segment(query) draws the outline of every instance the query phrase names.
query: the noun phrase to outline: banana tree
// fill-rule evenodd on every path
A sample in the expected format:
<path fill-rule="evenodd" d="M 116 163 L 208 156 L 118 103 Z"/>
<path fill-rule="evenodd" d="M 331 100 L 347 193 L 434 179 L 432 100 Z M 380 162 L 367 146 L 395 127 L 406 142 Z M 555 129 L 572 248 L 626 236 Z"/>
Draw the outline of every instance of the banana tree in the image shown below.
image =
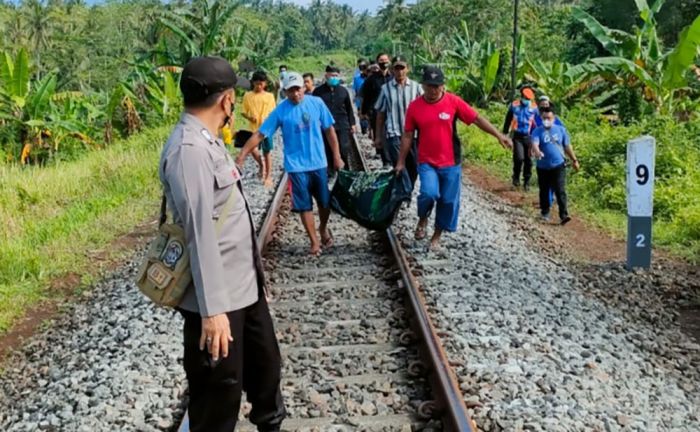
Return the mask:
<path fill-rule="evenodd" d="M 634 89 L 639 88 L 646 99 L 659 107 L 672 100 L 675 92 L 687 86 L 686 76 L 695 60 L 700 42 L 700 16 L 683 32 L 676 47 L 670 50 L 664 49 L 657 34 L 657 25 L 655 17 L 666 0 L 656 0 L 651 7 L 646 0 L 635 0 L 642 26 L 631 33 L 606 27 L 580 8 L 573 8 L 573 16 L 582 23 L 611 55 L 607 57 L 591 58 L 590 63 L 608 74 L 601 74 L 612 83 Z"/>
<path fill-rule="evenodd" d="M 471 100 L 476 100 L 479 105 L 487 104 L 497 81 L 500 62 L 500 52 L 490 42 L 482 43 L 471 39 L 466 22 L 462 21 L 462 35 L 458 34 L 453 37 L 452 44 L 456 49 L 444 51 L 443 56 L 448 64 L 448 68 L 455 78 L 463 81 L 462 94 Z"/>
<path fill-rule="evenodd" d="M 585 93 L 596 83 L 596 76 L 600 69 L 594 65 L 586 63 L 578 65 L 574 65 L 564 62 L 547 62 L 537 59 L 527 59 L 525 62 L 525 79 L 536 83 L 537 87 L 551 98 L 565 106 L 577 97 Z"/>
<path fill-rule="evenodd" d="M 221 55 L 226 46 L 226 25 L 233 14 L 243 3 L 237 0 L 195 0 L 186 7 L 179 7 L 172 10 L 164 11 L 158 20 L 161 26 L 169 31 L 179 43 L 177 56 L 175 54 L 177 64 L 184 65 L 190 58 L 202 55 Z M 159 49 L 163 48 L 162 44 Z"/>
<path fill-rule="evenodd" d="M 49 127 L 61 128 L 60 125 L 52 123 L 49 116 L 51 112 L 51 98 L 55 92 L 57 79 L 55 74 L 51 73 L 34 82 L 30 80 L 30 68 L 29 57 L 25 49 L 21 49 L 14 59 L 6 51 L 0 59 L 0 123 L 11 131 L 10 153 L 18 157 L 23 164 L 27 161 L 33 147 L 41 146 L 43 142 L 42 137 L 46 136 Z"/>

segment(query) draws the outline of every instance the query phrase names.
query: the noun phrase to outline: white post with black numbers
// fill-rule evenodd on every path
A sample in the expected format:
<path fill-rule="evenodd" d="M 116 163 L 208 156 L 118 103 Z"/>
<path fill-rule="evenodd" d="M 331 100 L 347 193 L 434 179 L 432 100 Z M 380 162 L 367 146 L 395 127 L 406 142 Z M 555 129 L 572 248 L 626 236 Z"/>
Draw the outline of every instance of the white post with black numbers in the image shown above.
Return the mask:
<path fill-rule="evenodd" d="M 643 136 L 627 143 L 627 197 L 628 219 L 627 252 L 627 268 L 631 270 L 635 268 L 649 269 L 651 265 L 652 243 L 653 191 L 654 181 L 655 153 L 656 140 L 650 136 Z"/>

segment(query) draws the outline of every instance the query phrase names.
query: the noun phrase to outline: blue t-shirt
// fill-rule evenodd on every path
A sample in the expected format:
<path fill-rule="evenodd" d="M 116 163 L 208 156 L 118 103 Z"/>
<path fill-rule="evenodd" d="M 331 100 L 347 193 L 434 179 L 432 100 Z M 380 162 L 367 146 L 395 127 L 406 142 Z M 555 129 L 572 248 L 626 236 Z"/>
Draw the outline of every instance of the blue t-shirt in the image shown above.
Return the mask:
<path fill-rule="evenodd" d="M 300 103 L 296 105 L 287 99 L 279 104 L 263 123 L 258 132 L 267 137 L 272 137 L 278 128 L 282 129 L 284 148 L 284 169 L 289 173 L 312 171 L 327 167 L 327 163 L 324 146 L 323 131 L 334 125 L 334 119 L 322 99 L 307 94 Z"/>
<path fill-rule="evenodd" d="M 538 145 L 540 150 L 545 155 L 537 161 L 537 167 L 541 169 L 551 169 L 556 168 L 565 163 L 565 147 L 570 144 L 570 139 L 567 131 L 563 126 L 553 125 L 549 130 L 542 126 L 535 129 L 532 135 L 532 143 Z"/>
<path fill-rule="evenodd" d="M 360 108 L 361 104 L 360 91 L 365 81 L 365 78 L 359 73 L 354 76 L 353 80 L 353 84 L 352 86 L 355 98 L 355 102 L 358 109 Z"/>

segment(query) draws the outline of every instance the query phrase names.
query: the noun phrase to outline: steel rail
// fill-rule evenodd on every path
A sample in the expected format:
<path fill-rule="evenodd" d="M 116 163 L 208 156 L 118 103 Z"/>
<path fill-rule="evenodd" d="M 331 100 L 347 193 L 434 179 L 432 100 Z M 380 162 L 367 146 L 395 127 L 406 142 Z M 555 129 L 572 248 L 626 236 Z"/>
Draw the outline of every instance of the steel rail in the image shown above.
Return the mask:
<path fill-rule="evenodd" d="M 429 365 L 429 379 L 436 401 L 435 410 L 442 420 L 444 430 L 454 432 L 476 432 L 477 430 L 467 411 L 456 377 L 450 366 L 449 361 L 431 320 L 418 282 L 411 272 L 410 264 L 398 238 L 391 227 L 385 233 L 401 275 L 403 285 L 407 292 L 414 318 L 413 323 L 421 341 L 421 354 Z M 267 213 L 257 237 L 259 250 L 263 255 L 273 236 L 281 207 L 287 191 L 288 176 L 285 172 L 280 178 Z M 355 137 L 352 135 L 352 144 L 363 171 L 367 171 L 367 162 Z M 177 432 L 189 432 L 189 419 L 186 412 Z"/>
<path fill-rule="evenodd" d="M 428 312 L 424 297 L 420 290 L 420 285 L 412 272 L 406 255 L 397 236 L 391 227 L 385 232 L 401 274 L 403 285 L 407 292 L 414 319 L 414 330 L 418 332 L 423 350 L 421 355 L 430 365 L 429 379 L 436 398 L 436 408 L 443 422 L 443 428 L 448 431 L 459 432 L 476 432 L 476 427 L 469 415 L 455 375 Z M 353 134 L 352 139 L 353 147 L 358 156 L 363 171 L 367 171 L 367 164 L 356 138 Z"/>

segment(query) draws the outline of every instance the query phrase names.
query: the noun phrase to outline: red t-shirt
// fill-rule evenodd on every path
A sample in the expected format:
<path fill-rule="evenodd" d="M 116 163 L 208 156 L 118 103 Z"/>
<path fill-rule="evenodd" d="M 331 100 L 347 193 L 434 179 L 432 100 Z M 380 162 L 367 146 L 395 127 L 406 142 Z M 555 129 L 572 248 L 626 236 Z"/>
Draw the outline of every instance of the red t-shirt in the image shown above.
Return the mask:
<path fill-rule="evenodd" d="M 405 132 L 411 132 L 418 131 L 418 163 L 427 163 L 439 168 L 453 166 L 461 163 L 461 144 L 457 132 L 457 119 L 467 124 L 471 124 L 478 118 L 478 113 L 461 98 L 453 94 L 446 92 L 440 100 L 432 104 L 427 102 L 424 97 L 420 97 L 411 102 L 407 110 L 405 124 Z"/>

